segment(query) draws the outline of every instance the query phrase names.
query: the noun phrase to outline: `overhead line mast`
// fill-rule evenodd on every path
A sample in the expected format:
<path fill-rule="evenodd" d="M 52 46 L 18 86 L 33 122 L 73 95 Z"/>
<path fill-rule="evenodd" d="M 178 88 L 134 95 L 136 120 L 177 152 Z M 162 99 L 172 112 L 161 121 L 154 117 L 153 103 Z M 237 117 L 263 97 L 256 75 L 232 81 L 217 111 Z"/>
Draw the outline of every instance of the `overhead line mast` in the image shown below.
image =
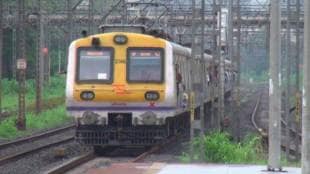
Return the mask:
<path fill-rule="evenodd" d="M 271 10 L 270 41 L 270 60 L 269 71 L 270 75 L 269 84 L 269 141 L 268 164 L 268 170 L 272 171 L 277 170 L 283 170 L 280 163 L 281 155 L 281 121 L 280 123 L 281 115 L 281 77 L 280 68 L 281 46 L 281 20 L 280 0 L 271 0 Z"/>

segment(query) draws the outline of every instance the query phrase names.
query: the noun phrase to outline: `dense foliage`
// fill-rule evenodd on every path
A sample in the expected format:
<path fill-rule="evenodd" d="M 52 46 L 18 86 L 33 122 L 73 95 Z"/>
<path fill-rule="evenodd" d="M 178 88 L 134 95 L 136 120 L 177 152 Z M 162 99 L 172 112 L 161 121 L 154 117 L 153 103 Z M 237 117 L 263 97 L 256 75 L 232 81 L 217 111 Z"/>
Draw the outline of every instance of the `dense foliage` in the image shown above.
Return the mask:
<path fill-rule="evenodd" d="M 188 153 L 184 152 L 182 156 L 180 157 L 181 161 L 186 162 L 191 162 L 192 160 L 197 161 L 202 161 L 218 163 L 259 163 L 263 162 L 261 142 L 260 138 L 255 136 L 251 136 L 247 137 L 244 141 L 240 143 L 236 143 L 230 140 L 229 134 L 224 133 L 214 133 L 201 137 L 197 137 L 191 142 L 193 147 L 193 156 Z"/>

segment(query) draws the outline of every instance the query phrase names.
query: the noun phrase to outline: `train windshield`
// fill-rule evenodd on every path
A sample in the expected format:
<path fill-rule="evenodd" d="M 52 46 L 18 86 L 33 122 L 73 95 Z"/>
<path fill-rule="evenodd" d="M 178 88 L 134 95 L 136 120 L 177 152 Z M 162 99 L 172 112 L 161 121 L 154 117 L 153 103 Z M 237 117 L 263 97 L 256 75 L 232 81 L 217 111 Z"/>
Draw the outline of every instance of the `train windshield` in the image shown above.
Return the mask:
<path fill-rule="evenodd" d="M 142 82 L 150 83 L 154 82 L 155 83 L 159 83 L 163 81 L 163 50 L 161 49 L 141 49 L 131 48 L 128 50 L 127 75 L 127 80 L 130 82 L 139 82 L 144 83 Z"/>
<path fill-rule="evenodd" d="M 109 82 L 111 81 L 112 73 L 112 51 L 111 49 L 101 48 L 81 48 L 79 49 L 78 76 L 78 81 L 81 82 Z"/>

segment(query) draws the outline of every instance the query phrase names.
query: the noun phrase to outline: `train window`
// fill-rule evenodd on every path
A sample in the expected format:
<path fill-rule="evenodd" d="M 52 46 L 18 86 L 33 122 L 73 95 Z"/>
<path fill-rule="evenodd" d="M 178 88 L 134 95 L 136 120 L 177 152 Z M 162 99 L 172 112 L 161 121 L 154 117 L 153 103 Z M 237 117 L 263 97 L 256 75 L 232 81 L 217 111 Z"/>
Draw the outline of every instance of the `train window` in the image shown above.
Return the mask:
<path fill-rule="evenodd" d="M 157 48 L 129 48 L 127 54 L 128 58 L 127 65 L 127 78 L 128 82 L 153 83 L 159 83 L 163 82 L 163 49 Z"/>
<path fill-rule="evenodd" d="M 112 66 L 113 50 L 110 48 L 79 48 L 78 51 L 78 55 L 77 82 L 84 83 L 82 82 L 89 83 L 108 83 L 112 81 Z"/>

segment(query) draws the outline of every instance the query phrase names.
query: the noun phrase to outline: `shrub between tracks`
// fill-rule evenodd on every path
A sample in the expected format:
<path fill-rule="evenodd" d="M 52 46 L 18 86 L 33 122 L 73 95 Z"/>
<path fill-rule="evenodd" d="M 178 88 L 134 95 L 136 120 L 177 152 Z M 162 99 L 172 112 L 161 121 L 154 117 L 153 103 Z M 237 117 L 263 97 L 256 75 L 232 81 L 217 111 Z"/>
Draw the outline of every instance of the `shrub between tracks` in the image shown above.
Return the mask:
<path fill-rule="evenodd" d="M 184 152 L 180 158 L 181 162 L 202 161 L 218 163 L 264 163 L 263 152 L 261 144 L 261 139 L 256 136 L 249 136 L 245 138 L 246 139 L 239 143 L 234 142 L 230 140 L 230 136 L 226 133 L 211 133 L 211 134 L 200 137 L 195 138 L 191 143 L 193 151 L 191 156 L 189 152 Z"/>

